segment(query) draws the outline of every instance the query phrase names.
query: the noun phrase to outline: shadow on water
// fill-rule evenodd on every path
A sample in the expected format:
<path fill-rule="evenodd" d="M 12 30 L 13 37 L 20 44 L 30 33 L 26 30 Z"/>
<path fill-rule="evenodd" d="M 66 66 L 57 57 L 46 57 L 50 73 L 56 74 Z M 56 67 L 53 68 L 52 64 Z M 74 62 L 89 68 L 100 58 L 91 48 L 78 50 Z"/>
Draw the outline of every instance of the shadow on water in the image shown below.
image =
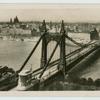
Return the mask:
<path fill-rule="evenodd" d="M 92 67 L 93 64 L 96 63 L 97 60 L 100 58 L 100 48 L 97 50 L 94 51 L 94 52 L 88 55 L 86 58 L 82 60 L 80 63 L 78 63 L 77 65 L 75 65 L 75 67 L 71 70 L 68 72 L 68 75 L 70 78 L 77 78 L 77 77 L 81 77 L 82 76 L 82 74 L 85 74 L 85 70 Z M 83 72 L 84 72 L 84 73 Z M 87 73 L 87 72 L 86 73 Z"/>

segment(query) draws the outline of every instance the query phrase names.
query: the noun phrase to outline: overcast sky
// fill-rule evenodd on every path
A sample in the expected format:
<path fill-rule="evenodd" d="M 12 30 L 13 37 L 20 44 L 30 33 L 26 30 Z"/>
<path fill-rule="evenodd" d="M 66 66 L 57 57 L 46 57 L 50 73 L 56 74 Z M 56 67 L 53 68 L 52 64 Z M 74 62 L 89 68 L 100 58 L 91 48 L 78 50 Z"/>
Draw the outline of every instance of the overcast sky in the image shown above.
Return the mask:
<path fill-rule="evenodd" d="M 51 4 L 47 5 L 43 5 L 31 4 L 1 4 L 0 7 L 0 21 L 9 21 L 10 18 L 15 18 L 13 17 L 18 16 L 19 20 L 24 21 L 32 21 L 37 20 L 42 21 L 44 19 L 48 21 L 61 21 L 62 19 L 66 21 L 67 22 L 100 22 L 100 5 L 64 5 L 66 4 L 62 5 L 49 5 Z"/>

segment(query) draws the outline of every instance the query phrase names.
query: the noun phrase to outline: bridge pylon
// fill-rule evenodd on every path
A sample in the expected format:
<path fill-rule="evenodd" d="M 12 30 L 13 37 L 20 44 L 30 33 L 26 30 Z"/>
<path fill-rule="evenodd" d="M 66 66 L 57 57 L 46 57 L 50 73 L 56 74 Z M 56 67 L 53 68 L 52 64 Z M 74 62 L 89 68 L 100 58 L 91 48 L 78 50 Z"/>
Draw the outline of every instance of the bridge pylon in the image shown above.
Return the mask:
<path fill-rule="evenodd" d="M 66 31 L 65 30 L 64 21 L 62 20 L 60 33 L 62 37 L 61 39 L 60 50 L 60 66 L 59 66 L 65 77 L 66 71 L 66 61 L 65 57 L 66 53 L 65 54 L 66 50 L 65 45 L 66 40 L 65 33 Z"/>
<path fill-rule="evenodd" d="M 43 20 L 42 27 L 42 31 L 41 31 L 44 35 L 42 39 L 42 46 L 41 59 L 41 65 L 39 66 L 44 67 L 47 62 L 47 41 L 46 37 L 47 31 L 45 20 Z"/>

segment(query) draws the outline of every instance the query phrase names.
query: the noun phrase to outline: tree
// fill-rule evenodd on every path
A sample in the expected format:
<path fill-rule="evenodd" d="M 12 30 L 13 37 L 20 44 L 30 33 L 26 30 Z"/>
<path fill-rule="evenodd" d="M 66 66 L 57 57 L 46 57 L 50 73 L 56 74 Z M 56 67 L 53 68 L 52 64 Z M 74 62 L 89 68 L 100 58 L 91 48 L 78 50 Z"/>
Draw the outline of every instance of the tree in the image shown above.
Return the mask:
<path fill-rule="evenodd" d="M 93 79 L 92 78 L 88 78 L 87 83 L 87 85 L 93 85 L 94 83 Z"/>
<path fill-rule="evenodd" d="M 85 85 L 87 84 L 87 79 L 85 78 L 81 78 L 80 80 L 80 84 Z"/>
<path fill-rule="evenodd" d="M 96 79 L 94 83 L 96 87 L 97 85 L 97 87 L 100 86 L 100 79 Z"/>

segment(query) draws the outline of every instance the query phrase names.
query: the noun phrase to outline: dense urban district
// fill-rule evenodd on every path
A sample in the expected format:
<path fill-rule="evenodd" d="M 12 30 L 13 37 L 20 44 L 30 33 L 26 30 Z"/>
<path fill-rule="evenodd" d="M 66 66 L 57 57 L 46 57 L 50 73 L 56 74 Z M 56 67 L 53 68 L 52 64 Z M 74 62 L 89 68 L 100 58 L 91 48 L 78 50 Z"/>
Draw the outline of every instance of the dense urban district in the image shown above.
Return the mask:
<path fill-rule="evenodd" d="M 20 20 L 16 15 L 16 17 L 12 19 L 11 17 L 10 20 L 7 22 L 0 22 L 0 38 L 7 39 L 14 39 L 21 38 L 19 39 L 24 40 L 26 38 L 32 38 L 34 36 L 39 36 L 41 35 L 40 31 L 42 30 L 41 28 L 42 20 L 41 22 L 39 21 L 20 21 Z M 82 23 L 81 22 L 77 23 L 69 23 L 65 22 L 65 28 L 68 32 L 75 33 L 89 33 L 91 29 L 92 30 L 95 26 L 97 30 L 98 32 L 100 28 L 100 23 L 84 23 L 86 22 Z M 51 22 L 45 21 L 48 23 L 46 23 L 48 31 L 52 33 L 56 33 L 60 31 L 60 22 L 55 22 L 49 21 Z"/>

